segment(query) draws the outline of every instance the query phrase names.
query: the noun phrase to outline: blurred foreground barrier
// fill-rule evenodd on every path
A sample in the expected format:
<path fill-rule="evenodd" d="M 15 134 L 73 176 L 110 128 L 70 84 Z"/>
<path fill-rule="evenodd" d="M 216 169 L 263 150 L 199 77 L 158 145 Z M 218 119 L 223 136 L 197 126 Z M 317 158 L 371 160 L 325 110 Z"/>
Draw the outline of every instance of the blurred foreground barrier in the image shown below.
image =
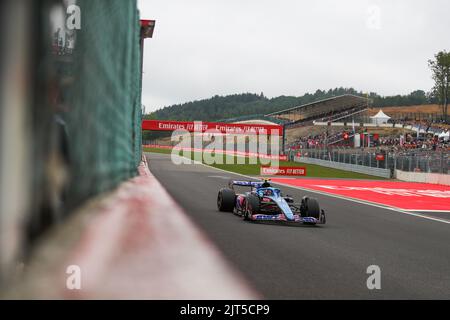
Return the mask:
<path fill-rule="evenodd" d="M 89 200 L 115 188 L 122 182 L 136 176 L 141 157 L 141 77 L 141 28 L 137 0 L 107 0 L 47 0 L 25 1 L 1 0 L 0 5 L 0 22 L 3 32 L 0 41 L 0 158 L 0 288 L 7 285 L 18 261 L 26 258 L 45 232 L 66 219 Z"/>
<path fill-rule="evenodd" d="M 212 243 L 197 229 L 149 171 L 144 160 L 139 167 L 139 176 L 121 184 L 116 190 L 96 203 L 88 205 L 87 212 L 78 215 L 78 222 L 70 221 L 60 235 L 47 240 L 34 258 L 22 283 L 13 289 L 10 298 L 53 298 L 86 299 L 100 298 L 113 299 L 252 299 L 260 297 L 247 286 L 245 280 L 230 267 Z M 75 236 L 74 229 L 79 229 Z"/>
<path fill-rule="evenodd" d="M 399 180 L 411 182 L 417 182 L 435 184 L 446 185 L 450 185 L 450 175 L 448 174 L 427 173 L 419 172 L 407 172 L 399 170 L 396 170 L 396 178 Z"/>

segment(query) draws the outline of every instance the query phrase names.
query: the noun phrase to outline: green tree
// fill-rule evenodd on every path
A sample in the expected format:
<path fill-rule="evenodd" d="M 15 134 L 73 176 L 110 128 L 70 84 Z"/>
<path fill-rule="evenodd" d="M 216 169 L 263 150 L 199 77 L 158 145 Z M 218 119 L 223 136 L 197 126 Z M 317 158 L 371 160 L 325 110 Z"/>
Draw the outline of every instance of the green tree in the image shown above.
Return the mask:
<path fill-rule="evenodd" d="M 447 122 L 447 113 L 450 94 L 450 52 L 446 52 L 445 50 L 436 54 L 434 60 L 429 60 L 429 66 L 432 72 L 432 77 L 435 82 L 435 84 L 432 90 L 433 94 L 438 98 L 439 103 L 442 107 L 443 117 L 444 121 Z"/>

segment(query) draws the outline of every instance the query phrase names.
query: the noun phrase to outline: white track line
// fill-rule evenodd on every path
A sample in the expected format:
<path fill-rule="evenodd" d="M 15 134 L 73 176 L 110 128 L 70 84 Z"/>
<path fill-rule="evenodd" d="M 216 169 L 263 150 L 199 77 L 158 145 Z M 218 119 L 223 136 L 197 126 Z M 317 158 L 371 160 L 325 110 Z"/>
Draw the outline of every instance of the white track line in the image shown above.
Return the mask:
<path fill-rule="evenodd" d="M 297 189 L 335 198 L 354 202 L 371 206 L 392 211 L 401 213 L 412 216 L 434 221 L 443 223 L 450 224 L 450 220 L 447 220 L 428 216 L 419 214 L 412 212 L 414 210 L 406 211 L 399 208 L 382 205 L 368 201 L 360 200 L 343 196 L 340 196 L 324 192 L 296 186 L 289 185 L 284 183 L 272 182 L 275 184 Z M 190 159 L 186 157 L 182 157 L 191 161 L 195 164 L 197 164 L 220 171 L 240 176 L 248 178 L 254 180 L 258 178 L 250 176 L 221 169 Z"/>
<path fill-rule="evenodd" d="M 441 213 L 450 213 L 450 210 L 421 210 L 415 209 L 413 210 L 409 210 L 407 211 L 414 212 L 429 212 L 434 213 L 432 212 Z"/>

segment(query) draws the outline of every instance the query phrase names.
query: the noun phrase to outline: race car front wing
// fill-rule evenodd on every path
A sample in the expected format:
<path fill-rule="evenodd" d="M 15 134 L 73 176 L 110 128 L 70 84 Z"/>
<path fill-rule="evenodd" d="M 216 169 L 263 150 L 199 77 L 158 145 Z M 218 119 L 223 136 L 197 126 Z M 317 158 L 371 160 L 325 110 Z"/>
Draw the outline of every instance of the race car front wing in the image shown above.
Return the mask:
<path fill-rule="evenodd" d="M 313 217 L 302 217 L 299 215 L 294 215 L 294 219 L 292 221 L 288 220 L 284 214 L 267 215 L 263 214 L 255 214 L 250 217 L 250 220 L 255 221 L 279 221 L 292 223 L 296 223 L 317 224 L 324 224 L 324 222 L 320 220 Z"/>

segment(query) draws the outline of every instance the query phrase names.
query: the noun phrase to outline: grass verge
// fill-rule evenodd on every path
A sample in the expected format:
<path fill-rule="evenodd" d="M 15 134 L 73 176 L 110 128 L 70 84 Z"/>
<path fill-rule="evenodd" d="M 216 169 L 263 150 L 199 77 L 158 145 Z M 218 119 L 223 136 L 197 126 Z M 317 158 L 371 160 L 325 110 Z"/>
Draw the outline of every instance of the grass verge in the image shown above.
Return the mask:
<path fill-rule="evenodd" d="M 306 168 L 307 177 L 333 178 L 354 179 L 385 180 L 385 178 L 347 171 L 310 164 L 286 161 L 280 161 L 279 166 L 300 166 Z M 261 163 L 258 159 L 247 158 L 227 155 L 227 156 L 222 157 L 222 164 L 213 164 L 210 166 L 220 169 L 236 173 L 253 176 L 259 176 Z M 144 148 L 144 152 L 150 152 L 168 154 L 172 153 L 171 149 L 148 148 Z M 200 159 L 201 153 L 184 153 L 185 156 L 192 159 Z M 251 163 L 251 160 L 256 161 L 256 163 Z M 202 163 L 205 163 L 204 159 Z"/>

